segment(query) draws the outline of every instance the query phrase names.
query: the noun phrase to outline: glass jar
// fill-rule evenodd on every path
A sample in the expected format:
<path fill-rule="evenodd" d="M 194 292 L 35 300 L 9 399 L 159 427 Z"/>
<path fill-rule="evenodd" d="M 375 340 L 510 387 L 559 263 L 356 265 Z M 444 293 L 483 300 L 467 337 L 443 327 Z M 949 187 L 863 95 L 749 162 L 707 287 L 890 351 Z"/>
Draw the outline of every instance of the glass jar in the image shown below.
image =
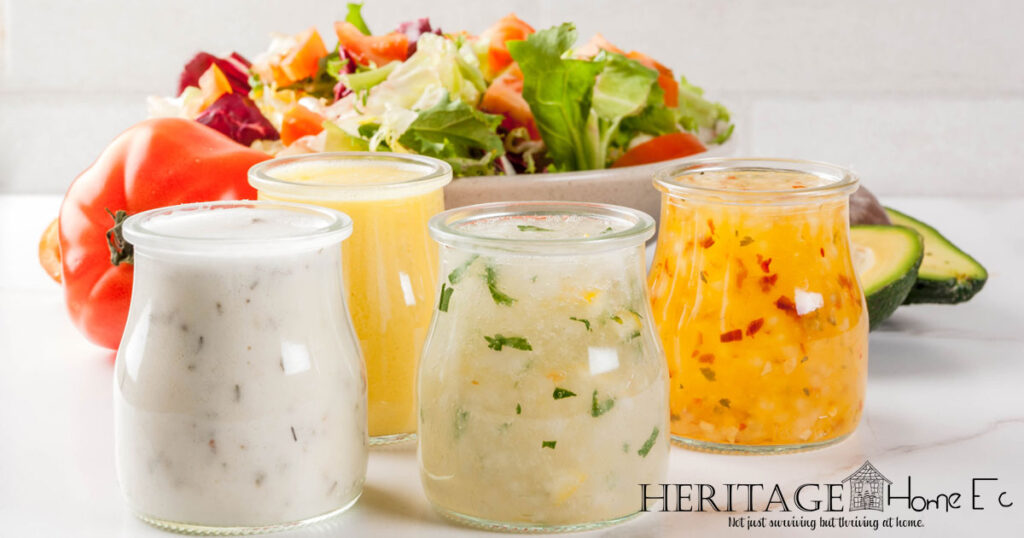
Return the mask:
<path fill-rule="evenodd" d="M 673 439 L 688 448 L 729 452 L 785 452 L 829 445 L 849 435 L 858 425 L 864 400 L 868 359 L 868 322 L 865 300 L 853 269 L 849 237 L 848 197 L 857 187 L 857 178 L 845 169 L 822 163 L 776 159 L 700 159 L 658 173 L 654 183 L 663 193 L 659 241 L 649 278 L 653 311 L 668 361 Z"/>
<path fill-rule="evenodd" d="M 343 298 L 340 242 L 351 233 L 351 220 L 336 211 L 297 205 L 259 202 L 210 202 L 158 209 L 133 215 L 124 222 L 123 235 L 134 248 L 134 282 L 127 324 L 116 360 L 114 394 L 116 460 L 120 485 L 128 504 L 139 517 L 157 526 L 181 532 L 227 534 L 265 531 L 308 523 L 339 513 L 353 504 L 361 493 L 367 462 L 365 373 Z"/>
<path fill-rule="evenodd" d="M 568 531 L 594 528 L 628 519 L 640 511 L 639 483 L 662 483 L 668 461 L 668 390 L 665 364 L 652 324 L 645 286 L 644 242 L 653 234 L 653 218 L 640 212 L 615 206 L 579 203 L 523 202 L 486 204 L 447 211 L 430 220 L 430 233 L 442 246 L 442 266 L 436 310 L 419 369 L 419 456 L 423 486 L 430 501 L 443 515 L 468 525 L 510 531 Z"/>
<path fill-rule="evenodd" d="M 453 179 L 450 166 L 442 161 L 422 156 L 376 152 L 326 153 L 279 158 L 256 165 L 250 171 L 250 184 L 258 190 L 258 199 L 295 201 L 341 210 L 353 219 L 354 231 L 342 254 L 350 310 L 366 364 L 368 380 L 369 416 L 368 422 L 371 444 L 384 444 L 413 438 L 416 426 L 415 395 L 415 370 L 430 321 L 437 274 L 437 248 L 427 234 L 427 220 L 444 209 L 443 187 Z"/>

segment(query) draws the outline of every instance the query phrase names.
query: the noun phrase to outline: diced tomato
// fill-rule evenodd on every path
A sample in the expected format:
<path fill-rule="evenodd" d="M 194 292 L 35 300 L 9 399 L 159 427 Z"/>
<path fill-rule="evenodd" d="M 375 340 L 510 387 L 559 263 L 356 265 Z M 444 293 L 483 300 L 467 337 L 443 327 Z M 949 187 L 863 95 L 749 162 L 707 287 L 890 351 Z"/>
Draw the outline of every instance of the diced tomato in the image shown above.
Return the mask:
<path fill-rule="evenodd" d="M 652 163 L 683 157 L 705 151 L 705 147 L 695 135 L 685 132 L 679 132 L 659 136 L 638 145 L 629 150 L 612 164 L 613 168 L 617 167 L 630 166 Z"/>
<path fill-rule="evenodd" d="M 507 47 L 507 41 L 523 40 L 536 31 L 531 26 L 517 17 L 513 14 L 509 14 L 501 19 L 481 34 L 480 39 L 488 41 L 486 72 L 492 76 L 504 71 L 513 61 Z"/>
<path fill-rule="evenodd" d="M 295 36 L 298 43 L 282 60 L 280 66 L 281 71 L 293 81 L 301 80 L 315 75 L 317 70 L 320 59 L 328 55 L 328 52 L 321 37 L 314 26 Z"/>
<path fill-rule="evenodd" d="M 232 93 L 233 90 L 227 78 L 224 74 L 215 64 L 211 64 L 209 68 L 199 77 L 199 87 L 201 91 L 202 99 L 201 109 L 205 110 L 224 94 Z"/>
<path fill-rule="evenodd" d="M 408 50 L 408 38 L 405 34 L 396 32 L 377 36 L 363 34 L 360 30 L 351 23 L 340 21 L 335 23 L 335 29 L 340 45 L 353 59 L 356 63 L 366 66 L 372 63 L 379 67 L 394 61 L 403 61 L 407 58 Z"/>
<path fill-rule="evenodd" d="M 642 53 L 635 51 L 631 51 L 627 57 L 635 60 L 647 67 L 657 70 L 659 74 L 657 82 L 664 92 L 664 101 L 666 106 L 674 108 L 678 106 L 678 102 L 679 86 L 675 79 L 672 71 L 652 58 Z"/>
<path fill-rule="evenodd" d="M 281 140 L 285 145 L 289 145 L 296 140 L 304 136 L 317 134 L 324 129 L 323 124 L 324 118 L 318 114 L 299 104 L 295 104 L 284 114 L 282 122 L 282 127 L 280 132 Z"/>
<path fill-rule="evenodd" d="M 517 64 L 513 62 L 505 73 L 495 79 L 487 89 L 482 98 L 479 107 L 483 111 L 504 116 L 502 126 L 509 130 L 519 127 L 525 127 L 533 140 L 541 139 L 531 110 L 528 104 L 522 96 L 523 76 Z"/>

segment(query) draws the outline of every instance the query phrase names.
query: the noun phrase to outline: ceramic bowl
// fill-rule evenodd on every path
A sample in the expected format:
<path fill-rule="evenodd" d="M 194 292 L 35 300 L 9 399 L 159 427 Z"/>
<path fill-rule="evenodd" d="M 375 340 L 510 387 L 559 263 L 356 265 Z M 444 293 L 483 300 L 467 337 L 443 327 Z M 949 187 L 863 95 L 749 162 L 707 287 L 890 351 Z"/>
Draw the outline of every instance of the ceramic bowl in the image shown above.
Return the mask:
<path fill-rule="evenodd" d="M 615 204 L 641 210 L 658 219 L 660 211 L 660 192 L 653 187 L 654 173 L 661 168 L 695 158 L 730 156 L 734 151 L 734 144 L 732 140 L 722 145 L 713 146 L 704 152 L 682 158 L 645 165 L 608 169 L 546 174 L 524 174 L 513 176 L 495 175 L 454 179 L 445 189 L 446 208 L 452 208 L 481 203 L 503 201 L 573 201 Z"/>

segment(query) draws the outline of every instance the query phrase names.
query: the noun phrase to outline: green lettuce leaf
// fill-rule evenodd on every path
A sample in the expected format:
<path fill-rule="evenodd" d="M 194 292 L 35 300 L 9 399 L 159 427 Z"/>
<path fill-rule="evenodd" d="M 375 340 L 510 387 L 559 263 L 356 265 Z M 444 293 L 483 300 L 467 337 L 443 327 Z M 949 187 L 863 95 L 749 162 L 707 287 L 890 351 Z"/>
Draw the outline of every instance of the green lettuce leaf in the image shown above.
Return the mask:
<path fill-rule="evenodd" d="M 678 122 L 688 131 L 696 132 L 701 128 L 713 128 L 720 121 L 728 122 L 730 118 L 729 111 L 722 105 L 704 98 L 704 89 L 689 83 L 683 75 L 679 89 L 679 105 L 677 111 Z M 727 131 L 731 134 L 731 128 Z"/>
<path fill-rule="evenodd" d="M 371 35 L 371 32 L 361 14 L 361 9 L 364 3 L 360 2 L 358 3 L 347 3 L 347 13 L 345 21 L 351 23 L 365 35 Z"/>
<path fill-rule="evenodd" d="M 591 103 L 596 77 L 603 67 L 601 62 L 561 58 L 576 41 L 576 30 L 570 22 L 559 26 L 536 32 L 523 41 L 511 41 L 507 43 L 510 54 L 519 65 L 524 75 L 523 96 L 530 107 L 551 159 L 556 170 L 575 170 L 604 167 L 604 162 L 595 167 L 594 143 L 598 134 L 587 134 L 591 110 Z"/>
<path fill-rule="evenodd" d="M 597 139 L 592 141 L 594 159 L 591 168 L 604 168 L 607 164 L 610 146 L 621 144 L 621 123 L 630 117 L 640 114 L 649 105 L 649 99 L 655 88 L 661 89 L 656 83 L 658 72 L 620 54 L 608 54 L 604 61 L 605 65 L 598 77 L 593 92 L 593 111 L 588 124 L 597 127 L 588 129 L 588 135 L 592 136 L 596 131 Z"/>
<path fill-rule="evenodd" d="M 448 162 L 453 168 L 454 173 L 459 176 L 493 173 L 493 161 L 504 153 L 504 146 L 496 131 L 502 120 L 501 116 L 484 113 L 458 99 L 452 101 L 447 92 L 435 106 L 422 110 L 398 140 L 402 146 L 423 155 L 439 158 Z"/>
<path fill-rule="evenodd" d="M 646 106 L 639 114 L 625 118 L 620 127 L 620 135 L 628 137 L 627 142 L 639 133 L 643 133 L 655 136 L 672 133 L 680 131 L 675 110 L 666 106 L 664 102 L 664 91 L 659 85 L 655 84 L 650 92 Z"/>

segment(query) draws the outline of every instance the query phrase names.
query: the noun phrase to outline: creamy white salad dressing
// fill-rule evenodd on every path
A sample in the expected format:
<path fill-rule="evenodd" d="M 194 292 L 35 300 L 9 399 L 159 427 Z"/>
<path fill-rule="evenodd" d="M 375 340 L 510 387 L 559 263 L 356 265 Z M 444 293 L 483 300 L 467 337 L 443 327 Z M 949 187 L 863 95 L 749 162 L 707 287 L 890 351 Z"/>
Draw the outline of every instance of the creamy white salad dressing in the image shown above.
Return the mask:
<path fill-rule="evenodd" d="M 126 237 L 136 242 L 132 304 L 115 371 L 116 450 L 120 485 L 131 507 L 143 517 L 169 526 L 228 527 L 265 527 L 301 521 L 348 507 L 361 493 L 367 458 L 365 377 L 344 304 L 338 243 L 344 236 L 315 239 L 326 218 L 319 212 L 298 212 L 277 204 L 177 212 L 148 219 L 134 228 L 126 223 Z M 178 249 L 163 249 L 170 241 L 179 243 Z"/>

